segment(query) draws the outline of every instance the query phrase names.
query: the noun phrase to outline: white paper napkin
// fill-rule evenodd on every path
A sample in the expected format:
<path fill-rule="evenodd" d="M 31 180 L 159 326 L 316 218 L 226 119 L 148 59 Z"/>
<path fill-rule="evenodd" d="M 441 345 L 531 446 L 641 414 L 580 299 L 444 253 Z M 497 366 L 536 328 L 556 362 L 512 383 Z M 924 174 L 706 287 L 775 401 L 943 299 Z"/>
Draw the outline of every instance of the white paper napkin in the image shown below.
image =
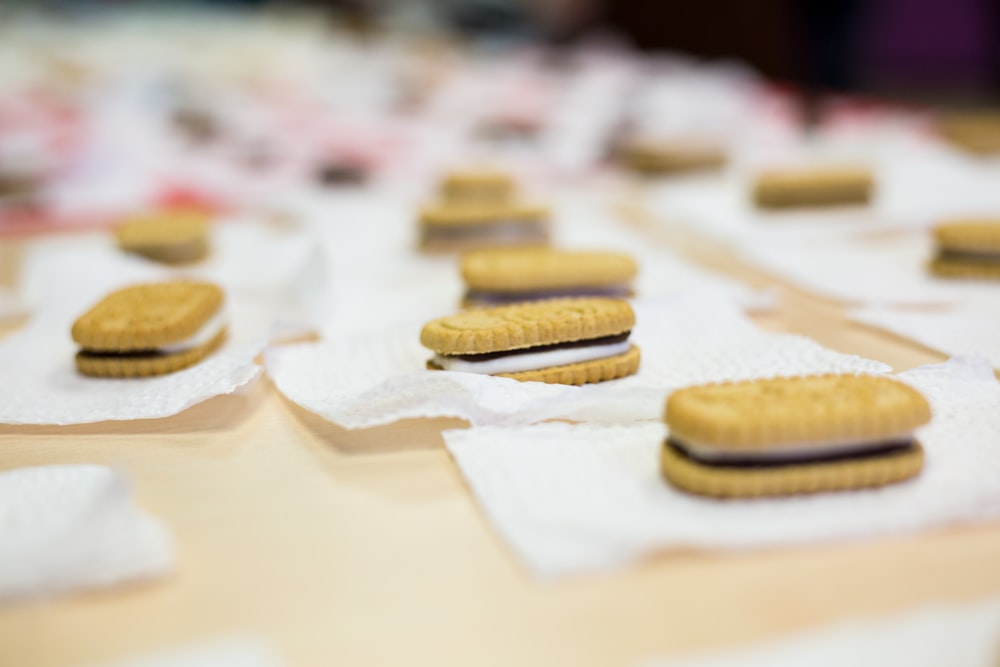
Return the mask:
<path fill-rule="evenodd" d="M 935 278 L 926 268 L 934 252 L 933 242 L 929 233 L 921 230 L 886 232 L 844 232 L 840 230 L 815 230 L 775 239 L 755 239 L 744 244 L 740 252 L 750 262 L 803 288 L 820 295 L 849 302 L 866 303 L 935 304 L 996 299 L 997 287 L 989 281 Z"/>
<path fill-rule="evenodd" d="M 332 338 L 328 341 L 271 348 L 266 355 L 266 367 L 278 390 L 295 403 L 346 428 L 365 428 L 406 418 L 449 416 L 464 418 L 475 424 L 522 424 L 554 419 L 616 423 L 659 419 L 663 399 L 670 389 L 700 382 L 821 372 L 884 372 L 890 369 L 882 363 L 833 352 L 804 337 L 765 332 L 757 328 L 726 300 L 681 296 L 635 303 L 637 323 L 631 339 L 641 348 L 642 360 L 638 374 L 615 381 L 581 387 L 528 383 L 476 374 L 425 370 L 425 362 L 432 354 L 418 343 L 421 322 L 357 336 Z"/>
<path fill-rule="evenodd" d="M 836 540 L 917 530 L 943 524 L 1000 518 L 1000 487 L 995 483 L 1000 470 L 1000 386 L 985 359 L 957 358 L 945 364 L 920 367 L 898 376 L 924 393 L 932 405 L 933 421 L 917 433 L 926 451 L 926 467 L 917 479 L 875 490 L 749 501 L 707 499 L 674 490 L 660 477 L 659 454 L 666 432 L 661 424 L 618 426 L 547 424 L 516 428 L 485 428 L 444 432 L 445 440 L 476 497 L 496 529 L 532 572 L 543 577 L 620 567 L 654 551 L 685 548 L 729 549 Z"/>
<path fill-rule="evenodd" d="M 723 243 L 737 246 L 750 239 L 775 239 L 807 229 L 827 228 L 849 232 L 906 227 L 925 228 L 941 217 L 988 214 L 1000 209 L 1000 195 L 992 185 L 989 173 L 949 149 L 908 132 L 871 133 L 868 137 L 825 137 L 813 143 L 801 143 L 792 151 L 799 154 L 788 162 L 792 165 L 850 163 L 867 164 L 873 169 L 876 179 L 875 197 L 871 205 L 862 207 L 806 208 L 775 212 L 760 210 L 753 204 L 751 194 L 755 175 L 765 164 L 738 164 L 717 176 L 667 181 L 650 189 L 646 202 L 652 212 L 664 223 L 683 225 Z"/>
<path fill-rule="evenodd" d="M 236 636 L 213 640 L 171 649 L 157 653 L 117 662 L 105 667 L 281 667 L 284 663 L 273 648 L 263 640 L 252 636 Z"/>
<path fill-rule="evenodd" d="M 163 575 L 170 569 L 174 559 L 171 541 L 162 524 L 134 506 L 128 482 L 123 476 L 102 465 L 54 465 L 16 469 L 0 473 L 0 601 L 18 598 L 35 597 L 105 586 Z"/>
<path fill-rule="evenodd" d="M 1000 602 L 992 600 L 965 605 L 931 606 L 890 616 L 850 620 L 761 643 L 687 658 L 652 660 L 643 663 L 644 667 L 798 667 L 805 665 L 813 667 L 934 667 L 945 665 L 968 667 L 994 667 L 1000 658 Z"/>
<path fill-rule="evenodd" d="M 851 310 L 848 315 L 852 320 L 884 330 L 949 355 L 978 355 L 987 358 L 996 369 L 1000 367 L 1000 286 L 996 286 L 996 298 L 991 301 L 984 299 L 979 302 L 923 310 L 884 306 L 872 306 Z"/>
<path fill-rule="evenodd" d="M 214 396 L 233 393 L 254 380 L 261 370 L 253 361 L 270 339 L 282 335 L 294 335 L 315 327 L 309 323 L 318 319 L 325 285 L 324 266 L 309 235 L 263 225 L 234 223 L 215 227 L 213 254 L 204 262 L 187 267 L 172 268 L 119 252 L 109 234 L 85 234 L 42 241 L 31 249 L 21 275 L 21 290 L 35 311 L 28 326 L 0 342 L 0 422 L 20 424 L 69 424 L 116 420 L 148 419 L 170 416 Z M 111 290 L 137 282 L 175 279 L 185 277 L 213 280 L 225 289 L 229 335 L 221 349 L 192 367 L 164 376 L 128 379 L 91 378 L 78 373 L 73 362 L 77 347 L 69 335 L 73 321 Z"/>

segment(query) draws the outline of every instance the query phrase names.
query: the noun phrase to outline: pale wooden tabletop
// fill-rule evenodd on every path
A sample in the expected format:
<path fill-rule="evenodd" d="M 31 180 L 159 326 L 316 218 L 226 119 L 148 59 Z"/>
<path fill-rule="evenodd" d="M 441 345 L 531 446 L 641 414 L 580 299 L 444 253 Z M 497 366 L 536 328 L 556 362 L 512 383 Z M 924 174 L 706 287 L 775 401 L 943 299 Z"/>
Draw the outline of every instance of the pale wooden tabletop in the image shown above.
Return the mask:
<path fill-rule="evenodd" d="M 525 574 L 488 526 L 441 443 L 440 430 L 464 426 L 459 420 L 416 420 L 359 432 L 346 431 L 288 403 L 264 378 L 247 395 L 215 398 L 169 419 L 66 427 L 0 427 L 0 469 L 52 463 L 91 462 L 115 466 L 131 475 L 140 504 L 168 524 L 179 550 L 176 572 L 166 579 L 131 587 L 0 608 L 0 665 L 14 667 L 70 667 L 93 664 L 231 633 L 257 634 L 274 643 L 292 667 L 331 665 L 632 665 L 645 658 L 740 643 L 853 615 L 889 613 L 928 602 L 970 600 L 1000 593 L 1000 525 L 954 528 L 910 536 L 808 548 L 788 548 L 723 555 L 699 553 L 663 554 L 622 572 L 540 586 Z M 786 288 L 777 311 L 754 317 L 763 328 L 807 334 L 830 348 L 883 360 L 899 370 L 944 359 L 940 354 L 845 321 L 842 306 Z M 760 287 L 782 283 L 741 265 L 719 249 L 650 223 L 638 208 L 624 206 L 620 218 L 708 266 Z M 0 242 L 0 282 L 11 282 L 21 242 Z"/>

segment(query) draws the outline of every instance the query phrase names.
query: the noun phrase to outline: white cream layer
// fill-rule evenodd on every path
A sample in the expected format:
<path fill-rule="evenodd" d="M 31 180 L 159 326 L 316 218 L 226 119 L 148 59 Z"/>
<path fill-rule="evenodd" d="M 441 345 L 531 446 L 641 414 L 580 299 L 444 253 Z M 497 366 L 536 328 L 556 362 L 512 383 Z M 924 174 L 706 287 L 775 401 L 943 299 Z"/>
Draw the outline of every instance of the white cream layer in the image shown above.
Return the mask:
<path fill-rule="evenodd" d="M 227 319 L 224 310 L 221 309 L 213 316 L 197 331 L 191 336 L 179 342 L 157 348 L 157 352 L 168 353 L 178 353 L 202 346 L 212 340 L 226 325 Z"/>
<path fill-rule="evenodd" d="M 574 348 L 552 350 L 540 352 L 528 352 L 482 361 L 470 361 L 439 355 L 434 356 L 433 363 L 445 370 L 486 374 L 513 373 L 565 365 L 610 357 L 626 353 L 632 344 L 627 340 L 622 342 Z"/>
<path fill-rule="evenodd" d="M 864 438 L 818 442 L 785 444 L 779 447 L 765 448 L 727 448 L 684 439 L 676 436 L 671 436 L 671 440 L 676 443 L 693 457 L 699 460 L 709 462 L 724 462 L 732 460 L 769 462 L 770 461 L 789 461 L 808 460 L 833 455 L 862 453 L 866 451 L 883 447 L 889 443 L 913 441 L 913 433 L 909 432 L 874 441 Z"/>

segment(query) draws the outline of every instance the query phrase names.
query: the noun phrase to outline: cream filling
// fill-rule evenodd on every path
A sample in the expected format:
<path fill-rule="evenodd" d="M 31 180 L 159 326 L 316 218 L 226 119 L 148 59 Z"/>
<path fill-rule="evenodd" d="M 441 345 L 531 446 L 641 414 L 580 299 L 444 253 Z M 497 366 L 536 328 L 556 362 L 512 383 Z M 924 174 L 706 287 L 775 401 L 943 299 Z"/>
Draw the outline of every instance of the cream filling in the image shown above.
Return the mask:
<path fill-rule="evenodd" d="M 891 444 L 912 442 L 914 437 L 912 431 L 875 441 L 863 438 L 803 443 L 793 443 L 771 448 L 731 448 L 723 446 L 706 444 L 672 435 L 671 440 L 697 460 L 708 462 L 747 461 L 759 461 L 764 462 L 809 460 L 826 456 L 856 454 L 881 448 Z"/>
<path fill-rule="evenodd" d="M 217 313 L 208 320 L 201 328 L 188 338 L 178 342 L 158 347 L 156 351 L 163 353 L 178 353 L 199 347 L 214 339 L 225 326 L 227 319 L 224 310 L 220 309 Z"/>
<path fill-rule="evenodd" d="M 523 354 L 517 354 L 484 361 L 470 361 L 436 354 L 432 360 L 434 364 L 445 370 L 486 374 L 514 373 L 577 363 L 610 357 L 625 353 L 632 344 L 627 340 L 622 342 L 592 346 L 536 352 L 527 351 Z"/>

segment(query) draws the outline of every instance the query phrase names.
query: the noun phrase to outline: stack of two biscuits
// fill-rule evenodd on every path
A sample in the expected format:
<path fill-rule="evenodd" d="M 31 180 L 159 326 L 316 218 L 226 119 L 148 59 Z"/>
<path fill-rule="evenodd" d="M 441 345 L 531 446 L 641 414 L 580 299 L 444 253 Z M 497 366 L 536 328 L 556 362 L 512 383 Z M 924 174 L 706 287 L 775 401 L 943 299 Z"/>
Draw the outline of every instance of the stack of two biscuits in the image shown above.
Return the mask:
<path fill-rule="evenodd" d="M 439 188 L 439 201 L 422 208 L 419 219 L 419 243 L 422 250 L 429 252 L 448 252 L 492 246 L 529 246 L 546 245 L 549 241 L 549 211 L 546 207 L 517 200 L 515 181 L 507 173 L 490 170 L 464 170 L 447 174 Z"/>
<path fill-rule="evenodd" d="M 631 296 L 631 282 L 637 270 L 633 260 L 622 254 L 588 251 L 562 251 L 547 249 L 494 249 L 467 253 L 462 260 L 462 275 L 467 287 L 463 304 L 477 309 L 434 321 L 424 327 L 420 342 L 436 353 L 428 363 L 428 368 L 486 374 L 522 380 L 578 385 L 615 379 L 637 372 L 640 352 L 628 339 L 636 318 L 628 302 L 616 297 Z"/>

